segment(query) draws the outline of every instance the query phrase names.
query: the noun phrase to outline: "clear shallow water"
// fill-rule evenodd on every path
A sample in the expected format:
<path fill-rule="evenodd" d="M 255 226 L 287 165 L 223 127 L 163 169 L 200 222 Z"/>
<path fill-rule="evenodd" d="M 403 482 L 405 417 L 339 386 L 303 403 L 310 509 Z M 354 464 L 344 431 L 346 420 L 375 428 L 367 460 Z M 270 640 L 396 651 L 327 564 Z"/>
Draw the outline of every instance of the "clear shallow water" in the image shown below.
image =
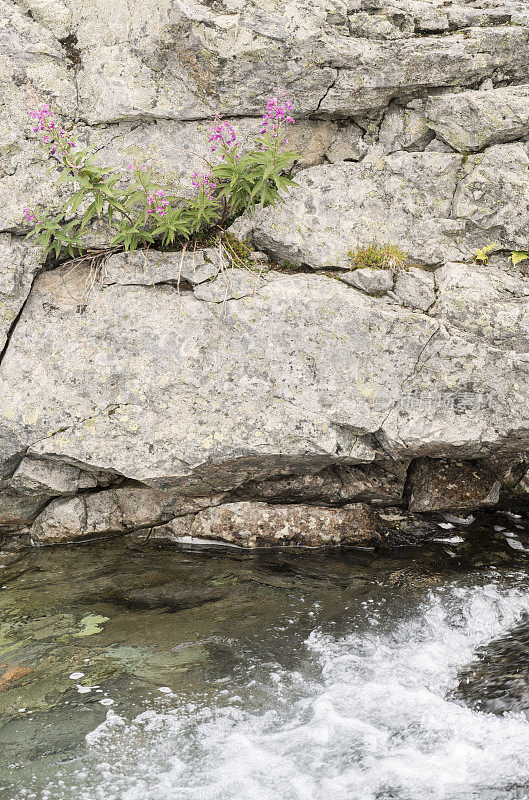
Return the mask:
<path fill-rule="evenodd" d="M 2 761 L 1 799 L 48 798 L 55 800 L 333 800 L 501 800 L 529 797 L 529 725 L 526 699 L 529 584 L 526 568 L 528 533 L 498 515 L 446 535 L 462 537 L 462 543 L 438 543 L 418 551 L 374 556 L 370 553 L 229 555 L 186 553 L 160 548 L 141 549 L 120 541 L 34 552 L 9 567 L 11 575 L 2 594 L 1 664 L 29 671 L 0 685 Z M 519 546 L 514 549 L 505 533 L 516 535 Z"/>

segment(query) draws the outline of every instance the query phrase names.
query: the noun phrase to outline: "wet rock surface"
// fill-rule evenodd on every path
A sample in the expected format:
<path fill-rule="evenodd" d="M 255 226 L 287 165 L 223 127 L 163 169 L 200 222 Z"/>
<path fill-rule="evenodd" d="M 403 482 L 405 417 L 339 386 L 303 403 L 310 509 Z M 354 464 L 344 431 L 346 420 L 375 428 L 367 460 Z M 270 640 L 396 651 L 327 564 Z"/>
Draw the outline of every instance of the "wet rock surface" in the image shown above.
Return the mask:
<path fill-rule="evenodd" d="M 463 701 L 471 707 L 487 713 L 502 714 L 510 712 L 522 712 L 529 716 L 529 620 L 527 616 L 514 626 L 503 636 L 494 640 L 478 650 L 475 660 L 460 672 L 458 685 L 454 693 L 454 697 Z"/>
<path fill-rule="evenodd" d="M 414 464 L 408 479 L 409 500 L 407 505 L 411 511 L 417 511 L 461 509 L 470 509 L 497 505 L 500 493 L 500 483 L 492 471 L 485 468 L 478 463 L 471 464 L 444 460 L 418 459 Z"/>

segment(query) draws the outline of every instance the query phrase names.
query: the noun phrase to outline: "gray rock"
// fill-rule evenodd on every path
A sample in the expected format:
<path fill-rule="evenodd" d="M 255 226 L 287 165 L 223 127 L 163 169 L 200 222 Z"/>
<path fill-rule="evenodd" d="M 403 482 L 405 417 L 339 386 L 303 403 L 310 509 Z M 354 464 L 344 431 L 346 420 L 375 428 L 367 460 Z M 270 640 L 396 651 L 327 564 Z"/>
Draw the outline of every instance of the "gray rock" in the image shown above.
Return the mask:
<path fill-rule="evenodd" d="M 451 201 L 455 191 L 462 158 L 456 154 L 399 152 L 386 156 L 374 149 L 361 163 L 315 167 L 304 171 L 297 176 L 299 186 L 285 205 L 258 212 L 252 222 L 256 245 L 282 260 L 307 264 L 315 268 L 331 266 L 348 266 L 347 251 L 357 245 L 364 245 L 373 241 L 398 245 L 417 263 L 437 264 L 449 258 L 461 260 L 473 254 L 464 235 L 464 222 L 453 218 Z"/>
<path fill-rule="evenodd" d="M 86 279 L 66 267 L 39 276 L 1 364 L 3 388 L 0 404 L 2 464 L 6 470 L 21 450 L 91 471 L 102 470 L 155 486 L 178 489 L 181 495 L 208 496 L 235 488 L 250 480 L 258 481 L 280 475 L 311 473 L 338 462 L 367 463 L 381 456 L 405 460 L 423 454 L 450 455 L 465 459 L 488 455 L 499 448 L 520 452 L 527 444 L 523 374 L 527 355 L 491 345 L 450 324 L 372 299 L 328 277 L 303 274 L 277 277 L 250 295 L 226 302 L 227 316 L 219 320 L 217 307 L 169 286 L 96 286 L 79 314 L 77 297 Z M 470 393 L 473 402 L 461 409 L 459 393 Z"/>
<path fill-rule="evenodd" d="M 529 85 L 524 85 L 492 89 L 485 91 L 470 91 L 430 98 L 427 104 L 426 111 L 429 126 L 453 148 L 462 152 L 476 151 L 493 144 L 503 143 L 529 136 Z"/>
<path fill-rule="evenodd" d="M 19 492 L 30 494 L 41 494 L 50 498 L 54 496 L 74 494 L 80 489 L 95 488 L 98 484 L 94 477 L 82 474 L 80 470 L 66 464 L 25 457 L 9 482 L 9 487 Z"/>
<path fill-rule="evenodd" d="M 529 444 L 527 421 L 528 290 L 520 268 L 469 264 L 478 248 L 495 241 L 497 251 L 526 248 L 529 205 L 526 101 L 529 83 L 529 14 L 522 0 L 475 0 L 471 4 L 433 0 L 345 0 L 251 3 L 246 0 L 128 4 L 111 0 L 1 0 L 0 143 L 0 348 L 7 346 L 0 367 L 0 524 L 5 532 L 31 527 L 33 539 L 47 542 L 157 528 L 157 535 L 188 536 L 200 509 L 231 499 L 339 505 L 345 502 L 401 505 L 409 459 L 431 458 L 442 487 L 445 459 L 483 462 L 480 468 L 504 484 L 515 485 Z M 348 266 L 347 251 L 374 241 L 398 245 L 415 264 L 436 267 L 437 297 L 431 273 L 414 268 L 396 275 L 355 272 L 350 278 L 363 294 L 323 275 L 254 275 L 212 252 L 114 254 L 93 289 L 85 267 L 43 271 L 43 255 L 12 234 L 24 234 L 23 205 L 60 207 L 67 194 L 48 173 L 51 164 L 35 144 L 27 111 L 35 92 L 76 128 L 82 143 L 94 142 L 100 162 L 122 171 L 130 161 L 150 163 L 156 177 L 186 197 L 192 175 L 210 154 L 206 130 L 217 112 L 233 116 L 244 152 L 250 147 L 266 100 L 280 85 L 293 97 L 298 124 L 289 131 L 290 146 L 302 153 L 294 169 L 299 186 L 285 205 L 237 220 L 233 229 L 273 259 L 319 268 Z M 314 518 L 301 510 L 288 535 L 305 542 Z M 87 234 L 92 245 L 107 246 L 111 234 L 103 221 L 95 221 Z M 267 527 L 254 507 L 252 542 Z M 481 504 L 486 481 L 465 501 Z M 324 519 L 332 540 L 335 522 Z"/>
<path fill-rule="evenodd" d="M 456 218 L 466 221 L 468 228 L 473 229 L 473 235 L 479 234 L 477 241 L 481 242 L 476 249 L 491 241 L 497 241 L 503 249 L 524 249 L 527 245 L 527 237 L 526 226 L 529 213 L 529 184 L 526 178 L 529 164 L 529 156 L 521 143 L 491 146 L 482 154 L 471 156 L 465 165 L 465 176 L 460 180 L 453 198 L 453 213 Z M 466 240 L 470 243 L 472 237 L 468 234 Z"/>
<path fill-rule="evenodd" d="M 405 107 L 390 105 L 383 119 L 379 133 L 379 141 L 385 152 L 390 153 L 400 150 L 423 151 L 432 140 L 435 134 L 427 123 L 424 111 L 424 103 L 417 108 Z"/>
<path fill-rule="evenodd" d="M 337 163 L 343 161 L 358 161 L 362 159 L 368 150 L 368 147 L 364 140 L 364 131 L 353 122 L 341 126 L 337 129 L 334 140 L 326 152 L 327 159 L 332 163 Z"/>
<path fill-rule="evenodd" d="M 172 492 L 156 490 L 149 487 L 130 487 L 124 486 L 113 489 L 53 500 L 34 521 L 30 530 L 32 540 L 40 544 L 65 542 L 126 533 L 133 530 L 153 527 L 169 521 L 177 515 L 185 516 L 217 502 L 222 498 L 205 498 L 186 500 Z"/>
<path fill-rule="evenodd" d="M 388 292 L 393 288 L 393 273 L 389 270 L 364 268 L 361 268 L 345 273 L 340 274 L 340 280 L 372 296 L 379 296 Z"/>
<path fill-rule="evenodd" d="M 527 246 L 526 222 L 529 215 L 529 183 L 527 179 L 528 156 L 521 143 L 491 146 L 482 154 L 472 156 L 464 163 L 460 155 L 434 152 L 410 153 L 400 151 L 384 157 L 375 147 L 361 163 L 314 167 L 297 175 L 298 187 L 284 206 L 266 209 L 257 213 L 251 222 L 255 244 L 278 258 L 319 268 L 330 266 L 347 266 L 347 250 L 373 241 L 395 244 L 408 253 L 411 261 L 419 264 L 436 265 L 445 261 L 469 261 L 486 241 L 497 241 L 500 249 L 522 249 Z"/>
<path fill-rule="evenodd" d="M 256 291 L 265 286 L 265 282 L 258 272 L 253 273 L 249 270 L 229 268 L 223 270 L 212 282 L 202 283 L 194 288 L 194 296 L 199 300 L 217 303 L 224 303 L 229 300 L 242 298 L 255 293 Z"/>
<path fill-rule="evenodd" d="M 395 506 L 401 504 L 407 471 L 407 463 L 384 462 L 366 465 L 348 466 L 341 465 L 325 469 L 315 474 L 290 476 L 245 484 L 234 493 L 239 499 L 250 499 L 271 502 L 292 502 L 301 503 L 308 502 L 337 504 L 347 502 L 364 502 L 379 506 Z"/>
<path fill-rule="evenodd" d="M 448 263 L 435 272 L 438 290 L 437 301 L 431 313 L 441 318 L 447 323 L 474 337 L 488 341 L 491 345 L 525 354 L 529 351 L 529 279 L 519 275 L 515 277 L 504 270 L 491 265 Z"/>
<path fill-rule="evenodd" d="M 505 80 L 527 80 L 527 38 L 523 27 L 504 25 L 492 28 L 474 28 L 467 32 L 450 35 L 382 42 L 362 38 L 350 40 L 346 45 L 336 41 L 334 63 L 338 68 L 334 81 L 320 103 L 319 109 L 323 112 L 344 116 L 359 114 L 367 110 L 386 106 L 393 98 L 418 93 L 422 89 L 435 89 L 440 86 L 470 86 L 487 77 L 497 68 Z M 506 60 L 505 52 L 510 52 L 513 59 Z"/>
<path fill-rule="evenodd" d="M 171 284 L 176 286 L 190 284 L 194 286 L 215 277 L 220 270 L 220 260 L 219 251 L 212 249 L 184 251 L 176 257 L 173 253 L 154 250 L 138 250 L 131 253 L 116 253 L 106 260 L 103 271 L 103 285 L 142 285 Z"/>
<path fill-rule="evenodd" d="M 44 255 L 39 247 L 33 246 L 17 237 L 5 233 L 0 235 L 0 352 L 6 343 L 12 324 L 16 319 L 26 300 L 36 274 L 42 269 L 44 261 Z"/>
<path fill-rule="evenodd" d="M 405 270 L 399 270 L 396 275 L 393 293 L 397 300 L 405 306 L 421 310 L 426 311 L 432 306 L 436 299 L 434 274 L 415 267 L 410 267 Z"/>
<path fill-rule="evenodd" d="M 413 512 L 459 509 L 463 510 L 496 505 L 499 499 L 500 483 L 492 472 L 476 464 L 460 463 L 455 461 L 443 460 L 439 462 L 425 458 L 416 461 L 410 470 L 408 486 L 409 492 L 409 509 Z"/>
<path fill-rule="evenodd" d="M 341 508 L 330 508 L 302 505 L 270 506 L 264 503 L 242 502 L 222 505 L 218 508 L 205 510 L 197 514 L 192 524 L 191 533 L 193 537 L 211 540 L 222 540 L 247 548 L 292 545 L 318 547 L 341 544 L 372 546 L 380 539 L 380 521 L 370 508 L 361 504 L 347 505 Z"/>

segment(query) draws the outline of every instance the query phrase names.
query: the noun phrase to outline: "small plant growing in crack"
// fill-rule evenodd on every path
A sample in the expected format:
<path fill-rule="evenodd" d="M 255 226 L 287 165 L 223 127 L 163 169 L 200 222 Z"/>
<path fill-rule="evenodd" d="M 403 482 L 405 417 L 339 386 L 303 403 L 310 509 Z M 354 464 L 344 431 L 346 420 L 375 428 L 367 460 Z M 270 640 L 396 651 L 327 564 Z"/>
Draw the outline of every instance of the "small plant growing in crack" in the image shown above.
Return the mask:
<path fill-rule="evenodd" d="M 381 244 L 374 242 L 364 246 L 359 246 L 347 252 L 348 265 L 351 270 L 366 268 L 375 269 L 383 269 L 395 271 L 402 269 L 406 269 L 407 265 L 408 254 L 396 245 L 392 244 Z"/>
<path fill-rule="evenodd" d="M 486 264 L 488 262 L 491 252 L 501 246 L 498 242 L 494 242 L 486 245 L 482 248 L 477 251 L 474 257 L 474 261 Z"/>
<path fill-rule="evenodd" d="M 474 257 L 474 260 L 479 263 L 486 264 L 488 263 L 489 257 L 493 251 L 497 251 L 502 248 L 500 242 L 494 242 L 486 245 L 477 251 Z M 515 268 L 520 263 L 529 260 L 529 250 L 525 250 L 521 251 L 511 251 L 509 258 Z M 524 270 L 527 266 L 526 264 L 521 268 L 522 274 L 526 275 L 528 273 Z"/>
<path fill-rule="evenodd" d="M 28 203 L 24 209 L 25 221 L 33 226 L 28 236 L 36 239 L 47 254 L 54 253 L 57 259 L 63 252 L 73 257 L 84 256 L 87 250 L 86 237 L 88 225 L 96 218 L 105 219 L 115 235 L 109 245 L 130 251 L 152 245 L 170 248 L 224 230 L 233 218 L 246 211 L 253 214 L 257 205 L 264 207 L 282 202 L 292 187 L 297 185 L 286 172 L 299 156 L 296 152 L 286 150 L 286 126 L 294 122 L 291 101 L 276 95 L 268 101 L 258 133 L 249 152 L 242 153 L 236 132 L 229 122 L 217 117 L 210 128 L 208 137 L 212 160 L 205 159 L 205 171 L 194 173 L 192 180 L 194 192 L 188 196 L 178 196 L 153 179 L 152 171 L 147 164 L 129 163 L 132 182 L 124 180 L 126 175 L 95 163 L 93 148 L 79 149 L 74 136 L 63 128 L 50 105 L 40 102 L 30 112 L 34 124 L 33 130 L 60 171 L 57 183 L 71 185 L 72 191 L 60 211 L 53 215 L 39 212 Z"/>

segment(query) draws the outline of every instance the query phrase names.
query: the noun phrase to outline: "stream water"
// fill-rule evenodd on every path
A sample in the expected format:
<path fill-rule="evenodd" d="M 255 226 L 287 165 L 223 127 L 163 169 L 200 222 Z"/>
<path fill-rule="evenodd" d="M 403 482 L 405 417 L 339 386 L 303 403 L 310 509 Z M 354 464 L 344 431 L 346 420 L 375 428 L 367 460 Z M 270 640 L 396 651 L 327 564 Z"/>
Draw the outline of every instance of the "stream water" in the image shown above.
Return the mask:
<path fill-rule="evenodd" d="M 482 515 L 470 525 L 440 520 L 439 540 L 419 549 L 374 554 L 370 551 L 242 553 L 236 550 L 188 552 L 161 545 L 140 545 L 123 539 L 2 554 L 0 573 L 0 800 L 474 800 L 529 799 L 529 521 L 509 514 Z"/>

